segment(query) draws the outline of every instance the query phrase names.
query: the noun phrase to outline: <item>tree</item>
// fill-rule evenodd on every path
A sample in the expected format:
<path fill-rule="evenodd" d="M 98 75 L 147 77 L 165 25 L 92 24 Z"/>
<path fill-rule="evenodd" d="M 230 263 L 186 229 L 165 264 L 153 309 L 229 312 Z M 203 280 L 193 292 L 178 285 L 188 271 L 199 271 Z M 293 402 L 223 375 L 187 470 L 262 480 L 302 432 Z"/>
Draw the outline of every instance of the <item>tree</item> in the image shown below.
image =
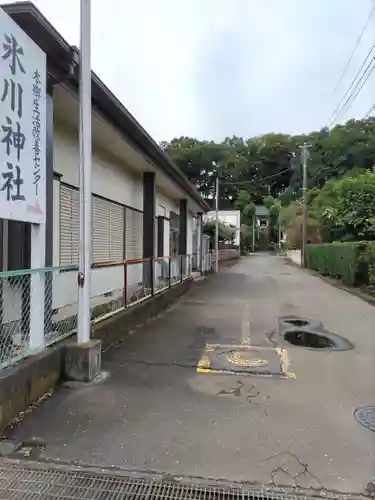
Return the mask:
<path fill-rule="evenodd" d="M 248 252 L 253 249 L 253 227 L 242 224 L 240 230 L 240 246 L 241 252 Z M 256 239 L 256 235 L 255 234 L 254 239 Z"/>
<path fill-rule="evenodd" d="M 217 169 L 220 176 L 220 208 L 234 208 L 240 190 L 248 192 L 252 202 L 259 205 L 269 194 L 274 198 L 279 200 L 283 208 L 301 197 L 302 180 L 299 147 L 305 141 L 312 144 L 311 155 L 308 165 L 308 189 L 321 189 L 328 180 L 354 176 L 372 169 L 375 162 L 375 118 L 368 118 L 364 120 L 350 120 L 344 125 L 337 125 L 331 131 L 326 128 L 303 135 L 290 135 L 273 133 L 247 139 L 235 136 L 226 138 L 221 142 L 217 142 L 186 137 L 176 138 L 169 142 L 164 141 L 161 145 L 166 152 L 197 188 L 208 202 L 213 202 L 215 190 L 215 178 Z"/>
<path fill-rule="evenodd" d="M 280 208 L 279 221 L 281 229 L 287 236 L 287 244 L 289 248 L 301 248 L 302 237 L 303 207 L 301 200 L 296 200 L 287 207 Z M 308 210 L 307 227 L 307 239 L 309 243 L 316 243 L 320 242 L 321 238 L 320 239 L 319 223 L 312 209 Z"/>
<path fill-rule="evenodd" d="M 255 205 L 251 199 L 251 196 L 249 192 L 245 190 L 240 190 L 237 194 L 237 196 L 234 204 L 236 209 L 241 211 L 242 224 L 252 225 L 252 223 L 255 211 Z"/>
<path fill-rule="evenodd" d="M 313 206 L 319 222 L 322 236 L 325 241 L 330 241 L 346 239 L 355 240 L 361 239 L 367 237 L 367 231 L 369 227 L 375 223 L 375 171 L 371 170 L 353 177 L 346 176 L 339 180 L 331 180 L 326 183 L 313 201 Z"/>
<path fill-rule="evenodd" d="M 220 221 L 218 225 L 219 232 L 218 230 L 219 242 L 225 242 L 232 243 L 235 235 L 235 229 L 227 225 Z M 204 234 L 210 235 L 212 241 L 214 240 L 216 231 L 216 220 L 212 220 L 207 222 L 203 225 L 203 230 Z"/>

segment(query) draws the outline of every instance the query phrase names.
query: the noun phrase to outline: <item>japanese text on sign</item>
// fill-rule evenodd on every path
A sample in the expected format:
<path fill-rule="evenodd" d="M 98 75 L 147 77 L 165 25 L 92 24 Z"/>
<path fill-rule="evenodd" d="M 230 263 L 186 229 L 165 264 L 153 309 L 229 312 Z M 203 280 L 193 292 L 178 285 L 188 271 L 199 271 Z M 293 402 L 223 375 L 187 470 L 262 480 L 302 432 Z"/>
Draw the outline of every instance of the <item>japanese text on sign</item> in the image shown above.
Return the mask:
<path fill-rule="evenodd" d="M 46 56 L 35 43 L 0 9 L 0 109 L 1 156 L 0 171 L 0 218 L 40 223 L 45 222 L 45 165 L 46 143 Z"/>

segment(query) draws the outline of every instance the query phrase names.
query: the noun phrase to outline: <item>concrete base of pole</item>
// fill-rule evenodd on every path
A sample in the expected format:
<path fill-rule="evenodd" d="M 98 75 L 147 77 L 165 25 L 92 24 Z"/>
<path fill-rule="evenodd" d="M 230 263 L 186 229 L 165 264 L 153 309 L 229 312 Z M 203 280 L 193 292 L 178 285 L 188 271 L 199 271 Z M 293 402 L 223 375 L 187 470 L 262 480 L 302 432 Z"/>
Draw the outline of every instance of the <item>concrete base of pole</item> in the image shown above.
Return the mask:
<path fill-rule="evenodd" d="M 68 380 L 71 380 L 83 382 L 91 382 L 99 375 L 101 368 L 101 340 L 92 340 L 84 344 L 70 343 L 66 346 L 65 363 L 65 375 Z"/>

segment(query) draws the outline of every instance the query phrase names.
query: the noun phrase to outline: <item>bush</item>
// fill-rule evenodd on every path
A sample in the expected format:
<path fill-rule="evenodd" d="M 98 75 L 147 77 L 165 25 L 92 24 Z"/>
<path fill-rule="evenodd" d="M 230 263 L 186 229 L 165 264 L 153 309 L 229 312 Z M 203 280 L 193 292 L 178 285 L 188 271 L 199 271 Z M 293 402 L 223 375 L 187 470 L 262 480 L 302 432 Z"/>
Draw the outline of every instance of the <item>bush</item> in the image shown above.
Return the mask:
<path fill-rule="evenodd" d="M 369 269 L 375 265 L 375 259 L 371 260 L 371 254 L 369 254 L 369 248 L 371 244 L 368 242 L 346 242 L 342 243 L 321 244 L 308 245 L 306 251 L 306 259 L 307 267 L 317 271 L 321 274 L 327 276 L 340 279 L 345 284 L 349 286 L 354 286 L 368 284 L 369 280 Z M 373 255 L 375 256 L 375 250 Z"/>
<path fill-rule="evenodd" d="M 371 241 L 367 243 L 365 250 L 362 254 L 360 258 L 361 274 L 360 278 L 363 284 L 368 285 L 375 290 L 375 242 Z"/>
<path fill-rule="evenodd" d="M 314 211 L 319 221 L 320 231 L 323 241 L 329 242 L 336 241 L 351 237 L 353 241 L 359 241 L 364 238 L 367 232 L 368 228 L 374 224 L 375 206 L 375 170 L 371 170 L 352 176 L 339 179 L 332 179 L 327 181 L 316 198 L 314 199 L 313 206 Z"/>

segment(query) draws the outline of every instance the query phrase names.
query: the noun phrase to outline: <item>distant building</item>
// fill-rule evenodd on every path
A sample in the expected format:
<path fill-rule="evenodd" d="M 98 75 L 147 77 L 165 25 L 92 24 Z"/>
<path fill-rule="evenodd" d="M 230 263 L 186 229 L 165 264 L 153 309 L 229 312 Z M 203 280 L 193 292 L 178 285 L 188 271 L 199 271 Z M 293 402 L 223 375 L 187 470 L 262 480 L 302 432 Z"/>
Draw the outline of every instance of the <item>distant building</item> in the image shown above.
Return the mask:
<path fill-rule="evenodd" d="M 269 213 L 268 209 L 263 205 L 256 205 L 255 208 L 255 215 L 258 227 L 268 227 L 268 223 Z"/>
<path fill-rule="evenodd" d="M 219 220 L 224 224 L 228 226 L 233 228 L 234 232 L 233 245 L 240 247 L 240 229 L 241 225 L 240 216 L 241 215 L 239 210 L 219 210 L 218 215 L 219 213 Z M 204 216 L 204 221 L 206 222 L 211 221 L 216 219 L 216 211 L 208 211 Z"/>

